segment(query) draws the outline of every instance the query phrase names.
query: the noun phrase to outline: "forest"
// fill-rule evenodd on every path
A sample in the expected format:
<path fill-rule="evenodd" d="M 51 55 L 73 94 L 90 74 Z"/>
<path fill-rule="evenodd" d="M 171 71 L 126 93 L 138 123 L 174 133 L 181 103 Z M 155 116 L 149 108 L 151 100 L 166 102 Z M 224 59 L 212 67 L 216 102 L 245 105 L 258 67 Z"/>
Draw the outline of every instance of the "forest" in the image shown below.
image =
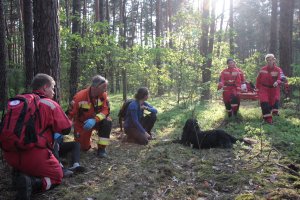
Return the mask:
<path fill-rule="evenodd" d="M 30 84 L 36 73 L 45 73 L 52 76 L 56 82 L 54 98 L 65 110 L 75 94 L 90 85 L 92 76 L 99 74 L 108 80 L 108 91 L 113 129 L 111 135 L 111 143 L 108 148 L 109 158 L 101 159 L 95 157 L 97 134 L 92 134 L 94 144 L 91 150 L 81 153 L 81 164 L 87 168 L 87 172 L 64 179 L 62 185 L 50 191 L 34 195 L 33 199 L 182 199 L 197 200 L 216 199 L 300 199 L 300 114 L 300 1 L 295 0 L 60 0 L 0 0 L 0 112 L 5 112 L 7 100 L 17 94 L 30 92 Z M 261 67 L 266 65 L 265 54 L 274 53 L 278 65 L 286 76 L 289 84 L 289 92 L 281 91 L 280 108 L 280 115 L 275 117 L 273 125 L 263 124 L 259 101 L 242 100 L 237 121 L 227 118 L 221 92 L 217 88 L 221 71 L 227 68 L 226 60 L 232 57 L 240 69 L 244 72 L 247 81 L 254 83 Z M 151 96 L 148 100 L 158 111 L 158 119 L 154 127 L 156 136 L 147 146 L 142 146 L 123 142 L 124 134 L 119 128 L 117 115 L 122 104 L 127 99 L 132 98 L 137 89 L 142 86 L 149 88 Z M 239 138 L 244 137 L 250 138 L 256 142 L 249 146 L 239 142 L 230 150 L 218 149 L 198 150 L 171 142 L 180 138 L 185 121 L 190 118 L 197 118 L 202 130 L 222 129 Z M 0 185 L 1 199 L 14 199 L 15 190 L 11 185 L 10 168 L 3 160 L 0 164 Z M 66 138 L 72 142 L 74 136 L 70 134 Z"/>

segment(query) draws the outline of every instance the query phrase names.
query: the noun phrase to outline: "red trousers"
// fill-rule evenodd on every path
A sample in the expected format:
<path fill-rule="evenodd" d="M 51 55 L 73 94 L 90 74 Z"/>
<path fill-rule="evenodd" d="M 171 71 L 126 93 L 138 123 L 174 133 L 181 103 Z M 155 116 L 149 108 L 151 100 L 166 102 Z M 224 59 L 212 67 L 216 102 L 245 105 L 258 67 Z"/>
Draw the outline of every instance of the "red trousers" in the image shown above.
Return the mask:
<path fill-rule="evenodd" d="M 280 90 L 279 86 L 278 88 L 273 88 L 261 87 L 259 91 L 259 98 L 260 102 L 265 102 L 269 103 L 270 106 L 273 106 L 277 100 L 278 102 L 280 98 Z"/>
<path fill-rule="evenodd" d="M 9 165 L 23 173 L 27 175 L 36 177 L 41 178 L 43 183 L 42 187 L 42 191 L 50 189 L 52 185 L 57 185 L 61 184 L 63 176 L 62 168 L 59 163 L 59 162 L 54 156 L 51 151 L 47 149 L 43 149 L 33 148 L 32 150 L 24 151 L 19 153 L 17 152 L 4 152 L 4 158 Z"/>

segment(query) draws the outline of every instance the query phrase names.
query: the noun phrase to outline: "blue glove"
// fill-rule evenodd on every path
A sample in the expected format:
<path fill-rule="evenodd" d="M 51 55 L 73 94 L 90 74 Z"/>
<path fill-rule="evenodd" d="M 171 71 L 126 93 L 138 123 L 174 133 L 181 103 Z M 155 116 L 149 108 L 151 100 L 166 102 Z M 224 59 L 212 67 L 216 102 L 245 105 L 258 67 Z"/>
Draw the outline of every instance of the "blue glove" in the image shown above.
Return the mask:
<path fill-rule="evenodd" d="M 96 123 L 96 119 L 92 118 L 89 119 L 84 122 L 84 126 L 82 127 L 86 130 L 89 130 L 93 128 L 94 127 Z"/>
<path fill-rule="evenodd" d="M 63 135 L 59 133 L 54 133 L 54 140 L 59 144 L 61 144 L 63 141 Z"/>

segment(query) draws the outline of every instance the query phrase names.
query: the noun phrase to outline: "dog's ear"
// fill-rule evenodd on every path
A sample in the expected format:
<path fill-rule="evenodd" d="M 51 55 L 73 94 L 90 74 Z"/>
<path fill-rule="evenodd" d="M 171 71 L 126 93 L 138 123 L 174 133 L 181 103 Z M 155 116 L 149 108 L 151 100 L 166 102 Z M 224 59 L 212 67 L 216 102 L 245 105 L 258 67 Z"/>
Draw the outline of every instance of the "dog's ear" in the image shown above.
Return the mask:
<path fill-rule="evenodd" d="M 200 131 L 200 127 L 198 122 L 195 118 L 193 121 L 193 125 L 192 128 L 193 126 L 193 131 L 199 132 Z"/>
<path fill-rule="evenodd" d="M 188 119 L 185 123 L 185 126 L 184 124 L 181 140 L 182 144 L 187 145 L 189 144 L 189 136 L 191 131 L 192 119 Z"/>

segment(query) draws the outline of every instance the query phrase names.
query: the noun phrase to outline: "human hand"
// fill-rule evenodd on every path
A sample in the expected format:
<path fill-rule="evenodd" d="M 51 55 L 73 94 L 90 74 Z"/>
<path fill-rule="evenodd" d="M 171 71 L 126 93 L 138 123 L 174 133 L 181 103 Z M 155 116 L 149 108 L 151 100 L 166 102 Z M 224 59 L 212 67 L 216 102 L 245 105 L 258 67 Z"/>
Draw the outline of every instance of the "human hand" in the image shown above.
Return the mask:
<path fill-rule="evenodd" d="M 277 87 L 278 86 L 278 82 L 276 80 L 273 85 L 273 87 Z"/>
<path fill-rule="evenodd" d="M 89 130 L 93 128 L 94 127 L 96 123 L 96 119 L 92 118 L 89 119 L 84 122 L 84 126 L 82 127 L 86 130 Z"/>
<path fill-rule="evenodd" d="M 145 110 L 149 110 L 149 108 L 147 106 L 141 105 L 141 109 Z"/>
<path fill-rule="evenodd" d="M 146 138 L 149 140 L 152 138 L 151 135 L 146 132 L 145 131 Z"/>
<path fill-rule="evenodd" d="M 218 88 L 217 89 L 219 90 L 223 88 L 223 84 L 221 82 L 218 84 Z"/>
<path fill-rule="evenodd" d="M 53 134 L 53 136 L 54 140 L 58 143 L 62 143 L 63 141 L 63 135 L 59 133 L 58 134 L 57 132 Z"/>
<path fill-rule="evenodd" d="M 246 84 L 242 84 L 241 87 L 241 91 L 243 92 L 247 92 L 247 85 Z"/>

